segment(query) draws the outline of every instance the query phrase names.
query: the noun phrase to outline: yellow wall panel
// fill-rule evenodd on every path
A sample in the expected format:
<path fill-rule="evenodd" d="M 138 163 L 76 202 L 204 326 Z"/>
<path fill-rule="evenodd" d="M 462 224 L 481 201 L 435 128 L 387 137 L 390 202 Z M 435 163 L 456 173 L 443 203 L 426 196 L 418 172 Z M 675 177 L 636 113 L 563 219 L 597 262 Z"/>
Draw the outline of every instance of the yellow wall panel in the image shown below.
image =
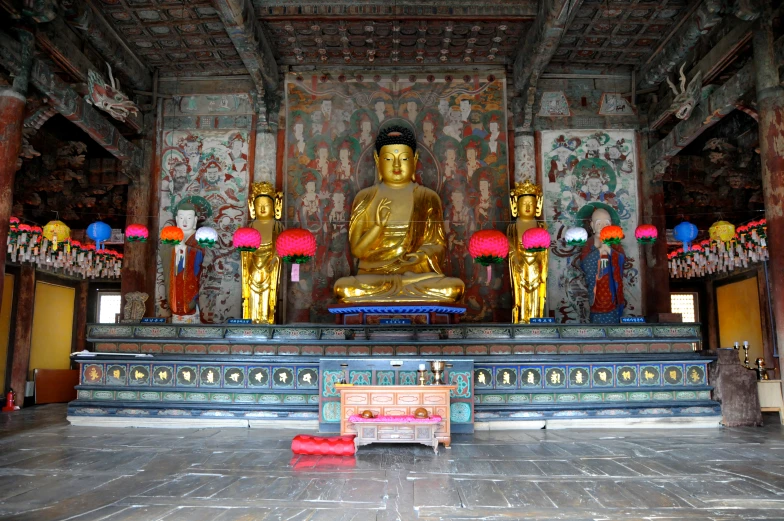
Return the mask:
<path fill-rule="evenodd" d="M 4 392 L 6 388 L 5 375 L 7 366 L 8 348 L 10 341 L 10 326 L 13 307 L 14 276 L 9 274 L 5 274 L 2 299 L 2 307 L 0 310 L 0 387 Z"/>
<path fill-rule="evenodd" d="M 758 284 L 756 276 L 741 281 L 716 287 L 716 293 L 719 329 L 719 338 L 721 347 L 733 347 L 735 341 L 739 342 L 742 347 L 743 341 L 749 341 L 749 359 L 752 366 L 757 357 L 764 357 L 763 352 L 762 333 L 759 302 Z M 744 355 L 742 348 L 739 354 L 742 363 Z"/>
<path fill-rule="evenodd" d="M 70 369 L 70 355 L 72 347 L 72 336 L 75 292 L 74 288 L 55 285 L 43 282 L 36 282 L 35 304 L 33 322 L 32 343 L 28 378 L 32 379 L 33 369 Z"/>

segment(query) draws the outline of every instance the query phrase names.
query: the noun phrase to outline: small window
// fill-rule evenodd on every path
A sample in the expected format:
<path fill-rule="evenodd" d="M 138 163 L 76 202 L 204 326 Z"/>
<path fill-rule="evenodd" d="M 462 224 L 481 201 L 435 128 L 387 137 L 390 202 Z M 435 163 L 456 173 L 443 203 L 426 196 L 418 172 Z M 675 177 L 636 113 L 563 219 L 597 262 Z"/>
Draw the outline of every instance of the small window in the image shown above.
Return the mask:
<path fill-rule="evenodd" d="M 698 297 L 697 293 L 671 293 L 671 313 L 681 313 L 683 322 L 693 323 L 699 321 L 698 312 Z"/>
<path fill-rule="evenodd" d="M 97 315 L 98 319 L 97 323 L 115 323 L 117 322 L 121 312 L 121 293 L 116 293 L 100 292 L 98 298 L 98 311 Z"/>

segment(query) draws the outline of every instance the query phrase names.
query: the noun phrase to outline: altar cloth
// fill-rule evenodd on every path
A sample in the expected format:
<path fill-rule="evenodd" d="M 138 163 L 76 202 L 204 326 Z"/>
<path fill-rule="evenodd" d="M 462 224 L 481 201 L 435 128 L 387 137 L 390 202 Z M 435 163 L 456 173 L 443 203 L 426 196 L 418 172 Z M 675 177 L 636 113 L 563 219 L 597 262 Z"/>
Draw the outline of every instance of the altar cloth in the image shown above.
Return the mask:
<path fill-rule="evenodd" d="M 391 415 L 380 416 L 373 418 L 365 418 L 360 415 L 351 415 L 349 418 L 349 422 L 354 423 L 372 422 L 379 423 L 420 423 L 429 424 L 441 422 L 442 417 L 437 415 L 430 416 L 429 418 L 418 418 L 411 415 L 389 416 Z"/>

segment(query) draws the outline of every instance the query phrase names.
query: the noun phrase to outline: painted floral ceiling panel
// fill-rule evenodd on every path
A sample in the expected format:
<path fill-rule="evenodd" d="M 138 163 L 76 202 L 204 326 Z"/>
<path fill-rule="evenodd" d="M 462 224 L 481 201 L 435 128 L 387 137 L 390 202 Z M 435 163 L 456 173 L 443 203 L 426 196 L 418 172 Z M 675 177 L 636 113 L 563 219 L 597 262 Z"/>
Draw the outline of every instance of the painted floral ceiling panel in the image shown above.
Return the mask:
<path fill-rule="evenodd" d="M 689 10 L 689 0 L 584 0 L 551 60 L 551 64 L 581 64 L 624 65 L 636 66 L 644 64 Z"/>
<path fill-rule="evenodd" d="M 159 69 L 162 76 L 186 75 L 190 76 L 248 74 L 216 11 L 209 0 L 97 0 L 105 17 L 126 42 L 132 51 L 151 67 Z"/>
<path fill-rule="evenodd" d="M 280 20 L 265 21 L 265 26 L 276 43 L 281 63 L 287 65 L 425 65 L 508 64 L 512 62 L 529 26 L 529 21 L 485 20 L 479 21 L 434 19 L 378 20 L 326 19 L 316 21 L 300 19 Z"/>

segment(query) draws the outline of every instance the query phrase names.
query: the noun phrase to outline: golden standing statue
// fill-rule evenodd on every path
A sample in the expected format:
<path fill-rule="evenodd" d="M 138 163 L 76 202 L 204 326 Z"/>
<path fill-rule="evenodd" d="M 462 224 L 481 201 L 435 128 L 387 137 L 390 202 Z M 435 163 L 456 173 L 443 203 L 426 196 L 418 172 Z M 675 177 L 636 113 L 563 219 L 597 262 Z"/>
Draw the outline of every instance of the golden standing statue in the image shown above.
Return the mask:
<path fill-rule="evenodd" d="M 349 241 L 352 254 L 359 259 L 358 275 L 338 279 L 334 286 L 335 294 L 341 303 L 349 304 L 358 303 L 455 303 L 463 297 L 464 285 L 462 280 L 444 275 L 441 266 L 446 247 L 441 200 L 435 192 L 414 182 L 418 157 L 414 133 L 406 127 L 393 126 L 382 130 L 376 140 L 374 157 L 380 182 L 359 192 L 353 202 L 349 228 Z"/>
<path fill-rule="evenodd" d="M 253 323 L 261 323 L 270 324 L 274 323 L 281 267 L 282 262 L 275 249 L 275 240 L 284 227 L 280 221 L 282 216 L 283 192 L 277 192 L 269 182 L 252 184 L 249 199 L 249 212 L 252 219 L 250 226 L 261 233 L 261 245 L 256 251 L 241 252 L 243 318 L 251 319 Z"/>
<path fill-rule="evenodd" d="M 514 299 L 512 323 L 529 323 L 531 318 L 544 318 L 546 298 L 546 288 L 549 251 L 535 252 L 527 252 L 522 246 L 522 235 L 529 229 L 538 227 L 547 229 L 545 223 L 536 219 L 541 216 L 543 204 L 542 189 L 531 182 L 517 183 L 510 192 L 511 214 L 517 221 L 509 225 L 507 232 L 509 240 L 509 267 Z"/>

